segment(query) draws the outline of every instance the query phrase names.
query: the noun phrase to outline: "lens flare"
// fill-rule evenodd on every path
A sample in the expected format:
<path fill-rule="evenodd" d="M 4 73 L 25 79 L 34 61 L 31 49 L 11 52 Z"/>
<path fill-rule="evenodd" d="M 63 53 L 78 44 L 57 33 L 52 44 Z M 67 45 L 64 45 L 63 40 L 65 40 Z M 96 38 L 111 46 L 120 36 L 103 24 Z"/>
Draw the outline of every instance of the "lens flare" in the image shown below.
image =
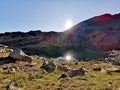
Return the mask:
<path fill-rule="evenodd" d="M 68 55 L 64 58 L 69 61 L 70 60 L 73 58 L 69 55 Z"/>

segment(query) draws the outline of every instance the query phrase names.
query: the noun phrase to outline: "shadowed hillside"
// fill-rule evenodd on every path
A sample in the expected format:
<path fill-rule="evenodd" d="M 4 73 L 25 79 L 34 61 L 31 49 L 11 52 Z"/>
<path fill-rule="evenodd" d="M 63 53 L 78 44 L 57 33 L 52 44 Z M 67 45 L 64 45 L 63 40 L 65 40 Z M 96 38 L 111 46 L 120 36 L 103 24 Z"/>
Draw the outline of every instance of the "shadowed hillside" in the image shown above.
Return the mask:
<path fill-rule="evenodd" d="M 99 57 L 104 56 L 106 51 L 109 51 L 115 49 L 120 49 L 120 14 L 110 15 L 112 14 L 103 14 L 105 15 L 96 16 L 80 23 L 74 26 L 68 30 L 64 32 L 42 32 L 38 30 L 39 31 L 31 31 L 26 33 L 20 32 L 15 32 L 0 34 L 0 43 L 6 45 L 14 47 L 18 47 L 21 48 L 28 54 L 47 55 L 45 56 L 52 57 L 57 57 L 66 53 L 70 52 L 74 53 L 74 56 L 78 59 L 82 59 Z"/>

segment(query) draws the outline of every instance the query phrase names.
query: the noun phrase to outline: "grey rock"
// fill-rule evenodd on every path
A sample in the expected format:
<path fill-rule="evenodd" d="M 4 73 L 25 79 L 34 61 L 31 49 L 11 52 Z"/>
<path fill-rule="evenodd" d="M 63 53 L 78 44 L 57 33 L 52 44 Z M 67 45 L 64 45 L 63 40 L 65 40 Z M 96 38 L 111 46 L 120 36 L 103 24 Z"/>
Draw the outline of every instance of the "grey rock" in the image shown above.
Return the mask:
<path fill-rule="evenodd" d="M 64 65 L 58 65 L 57 69 L 59 70 L 66 71 L 66 72 L 71 70 L 72 69 L 68 66 L 63 64 Z"/>
<path fill-rule="evenodd" d="M 68 74 L 70 77 L 78 76 L 81 75 L 85 75 L 85 69 L 83 68 L 77 68 L 79 69 L 69 71 Z"/>
<path fill-rule="evenodd" d="M 57 88 L 57 90 L 64 90 L 62 89 L 64 88 L 61 87 Z"/>
<path fill-rule="evenodd" d="M 9 68 L 8 69 L 8 73 L 11 74 L 16 72 L 16 69 L 11 67 Z"/>
<path fill-rule="evenodd" d="M 93 71 L 101 71 L 103 69 L 100 67 L 95 67 L 94 66 Z"/>
<path fill-rule="evenodd" d="M 58 79 L 58 80 L 69 77 L 65 74 L 61 74 Z"/>
<path fill-rule="evenodd" d="M 40 66 L 42 67 L 39 67 L 45 70 L 50 73 L 51 72 L 53 72 L 56 68 L 56 66 L 54 62 L 53 61 L 49 61 L 48 64 Z"/>
<path fill-rule="evenodd" d="M 29 56 L 24 53 L 21 49 L 15 48 L 14 47 L 13 52 L 10 53 L 10 57 L 14 58 L 15 59 L 21 60 L 27 62 L 31 62 L 32 60 Z"/>
<path fill-rule="evenodd" d="M 110 72 L 115 72 L 120 73 L 120 69 L 119 69 L 115 67 L 110 67 L 112 68 L 107 68 L 107 71 Z"/>
<path fill-rule="evenodd" d="M 27 55 L 20 49 L 14 47 L 10 48 L 7 46 L 0 44 L 0 65 L 11 62 L 15 62 L 16 60 L 20 60 L 25 62 L 29 62 L 29 64 L 32 60 L 32 58 Z"/>
<path fill-rule="evenodd" d="M 6 86 L 6 90 L 15 90 L 14 84 L 16 83 L 13 81 L 11 82 L 9 82 L 11 83 Z"/>
<path fill-rule="evenodd" d="M 9 85 L 8 83 L 7 87 L 6 85 L 6 90 L 25 90 L 23 88 L 19 88 L 14 86 L 15 84 L 14 80 L 13 82 L 12 80 Z"/>
<path fill-rule="evenodd" d="M 120 50 L 113 50 L 108 52 L 107 51 L 108 56 L 109 57 L 105 58 L 105 61 L 113 62 L 111 63 L 115 65 L 120 65 Z"/>

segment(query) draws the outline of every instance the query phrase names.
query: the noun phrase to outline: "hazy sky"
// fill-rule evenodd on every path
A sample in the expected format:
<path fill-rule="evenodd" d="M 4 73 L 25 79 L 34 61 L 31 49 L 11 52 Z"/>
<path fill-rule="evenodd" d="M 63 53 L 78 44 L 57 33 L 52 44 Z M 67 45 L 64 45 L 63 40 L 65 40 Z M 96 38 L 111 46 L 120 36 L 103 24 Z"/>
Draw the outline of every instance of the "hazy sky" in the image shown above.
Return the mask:
<path fill-rule="evenodd" d="M 3 32 L 20 31 L 24 31 L 24 32 L 32 30 L 52 31 L 64 31 L 65 29 L 65 22 L 70 19 L 71 21 L 72 19 L 73 25 L 74 25 L 82 21 L 90 18 L 94 16 L 99 15 L 106 13 L 112 13 L 110 14 L 120 13 L 120 0 L 0 0 L 0 33 Z"/>

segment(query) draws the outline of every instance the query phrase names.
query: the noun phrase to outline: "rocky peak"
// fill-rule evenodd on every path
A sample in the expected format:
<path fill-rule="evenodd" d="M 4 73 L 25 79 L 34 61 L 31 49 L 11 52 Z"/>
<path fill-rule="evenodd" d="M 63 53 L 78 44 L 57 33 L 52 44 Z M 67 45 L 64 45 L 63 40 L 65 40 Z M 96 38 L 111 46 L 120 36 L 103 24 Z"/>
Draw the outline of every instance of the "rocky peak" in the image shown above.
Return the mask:
<path fill-rule="evenodd" d="M 99 16 L 95 16 L 95 17 L 91 19 L 94 21 L 104 21 L 109 20 L 113 18 L 115 18 L 119 16 L 120 16 L 120 14 L 116 14 L 112 15 L 112 14 L 107 13 Z"/>

